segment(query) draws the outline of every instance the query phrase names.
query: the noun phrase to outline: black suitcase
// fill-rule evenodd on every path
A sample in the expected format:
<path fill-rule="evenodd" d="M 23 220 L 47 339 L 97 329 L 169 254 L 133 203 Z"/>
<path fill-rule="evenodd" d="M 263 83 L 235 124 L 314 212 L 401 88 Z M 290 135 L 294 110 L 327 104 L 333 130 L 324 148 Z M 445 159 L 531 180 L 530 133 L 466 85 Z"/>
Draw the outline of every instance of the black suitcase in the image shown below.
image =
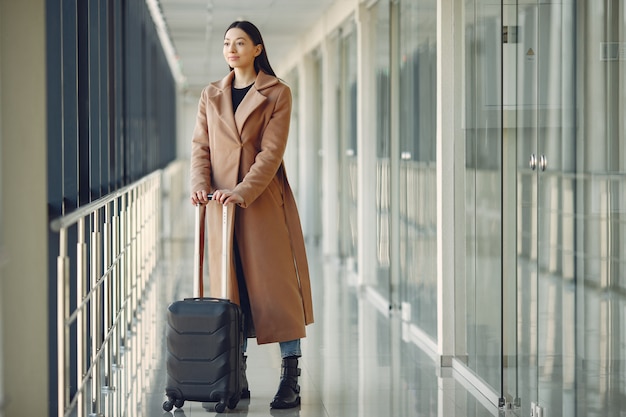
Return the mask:
<path fill-rule="evenodd" d="M 221 413 L 228 407 L 233 410 L 237 405 L 241 396 L 240 380 L 242 363 L 243 325 L 243 316 L 239 306 L 225 299 L 226 285 L 226 269 L 222 266 L 222 286 L 223 298 L 203 298 L 202 275 L 204 247 L 204 207 L 196 207 L 196 245 L 194 281 L 194 297 L 174 302 L 168 307 L 166 336 L 167 342 L 167 376 L 166 395 L 169 399 L 162 404 L 165 411 L 171 411 L 174 407 L 181 408 L 186 400 L 204 402 L 216 402 L 215 411 Z M 226 255 L 226 229 L 227 207 L 223 206 L 223 250 Z M 226 256 L 222 256 L 223 265 L 227 265 Z"/>

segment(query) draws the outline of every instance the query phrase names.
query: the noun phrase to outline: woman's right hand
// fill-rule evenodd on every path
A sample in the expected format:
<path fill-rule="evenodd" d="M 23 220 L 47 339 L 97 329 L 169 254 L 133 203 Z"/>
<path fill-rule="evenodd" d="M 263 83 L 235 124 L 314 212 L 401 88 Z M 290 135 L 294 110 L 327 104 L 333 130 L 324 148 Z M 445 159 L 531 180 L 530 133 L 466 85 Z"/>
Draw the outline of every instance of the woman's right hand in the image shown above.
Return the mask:
<path fill-rule="evenodd" d="M 205 190 L 201 190 L 193 192 L 192 191 L 191 197 L 191 201 L 194 206 L 200 204 L 207 204 L 209 200 L 208 195 L 209 197 L 209 193 Z"/>

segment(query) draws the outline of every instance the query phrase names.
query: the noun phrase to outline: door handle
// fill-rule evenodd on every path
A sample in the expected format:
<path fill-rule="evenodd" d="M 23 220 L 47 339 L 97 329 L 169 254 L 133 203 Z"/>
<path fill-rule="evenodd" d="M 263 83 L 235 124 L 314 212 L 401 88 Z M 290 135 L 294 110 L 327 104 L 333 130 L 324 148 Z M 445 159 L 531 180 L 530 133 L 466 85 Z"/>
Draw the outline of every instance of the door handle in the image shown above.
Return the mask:
<path fill-rule="evenodd" d="M 546 159 L 545 155 L 541 155 L 539 161 L 539 166 L 541 170 L 541 171 L 545 171 L 547 167 L 547 157 Z"/>
<path fill-rule="evenodd" d="M 537 159 L 535 154 L 531 154 L 529 162 L 529 166 L 533 171 L 536 169 L 537 165 Z"/>

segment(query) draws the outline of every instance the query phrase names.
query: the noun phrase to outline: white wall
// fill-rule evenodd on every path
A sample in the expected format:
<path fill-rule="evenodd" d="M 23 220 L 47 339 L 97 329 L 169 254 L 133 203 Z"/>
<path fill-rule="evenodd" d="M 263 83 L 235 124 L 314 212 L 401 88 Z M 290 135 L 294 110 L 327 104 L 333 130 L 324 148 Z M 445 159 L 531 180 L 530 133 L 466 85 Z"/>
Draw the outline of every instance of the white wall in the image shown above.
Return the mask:
<path fill-rule="evenodd" d="M 2 195 L 0 213 L 6 261 L 2 268 L 0 297 L 2 344 L 0 361 L 6 404 L 4 416 L 48 416 L 49 399 L 48 392 L 48 349 L 41 348 L 48 345 L 48 282 L 47 239 L 48 233 L 46 195 L 47 184 L 46 137 L 46 121 L 45 0 L 0 0 L 0 93 L 1 125 L 0 176 Z"/>

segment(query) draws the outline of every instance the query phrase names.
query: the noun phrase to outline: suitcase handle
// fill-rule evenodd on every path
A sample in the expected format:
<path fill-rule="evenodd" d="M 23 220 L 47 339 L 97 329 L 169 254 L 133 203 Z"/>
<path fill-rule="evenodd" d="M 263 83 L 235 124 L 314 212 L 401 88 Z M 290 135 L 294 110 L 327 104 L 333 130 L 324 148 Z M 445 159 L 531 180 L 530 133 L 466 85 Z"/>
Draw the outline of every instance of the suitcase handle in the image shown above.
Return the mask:
<path fill-rule="evenodd" d="M 194 291 L 193 298 L 204 298 L 204 285 L 203 280 L 204 262 L 206 221 L 205 223 L 206 208 L 207 204 L 197 204 L 195 211 L 195 242 L 194 265 L 194 282 L 193 287 Z M 227 250 L 228 238 L 227 222 L 228 216 L 228 205 L 222 205 L 222 243 L 221 284 L 222 298 L 227 300 L 227 270 L 230 251 Z M 213 194 L 209 194 L 207 199 L 212 200 Z"/>
<path fill-rule="evenodd" d="M 184 301 L 207 301 L 220 302 L 224 302 L 224 299 L 212 297 L 192 297 L 188 298 L 184 298 Z"/>

